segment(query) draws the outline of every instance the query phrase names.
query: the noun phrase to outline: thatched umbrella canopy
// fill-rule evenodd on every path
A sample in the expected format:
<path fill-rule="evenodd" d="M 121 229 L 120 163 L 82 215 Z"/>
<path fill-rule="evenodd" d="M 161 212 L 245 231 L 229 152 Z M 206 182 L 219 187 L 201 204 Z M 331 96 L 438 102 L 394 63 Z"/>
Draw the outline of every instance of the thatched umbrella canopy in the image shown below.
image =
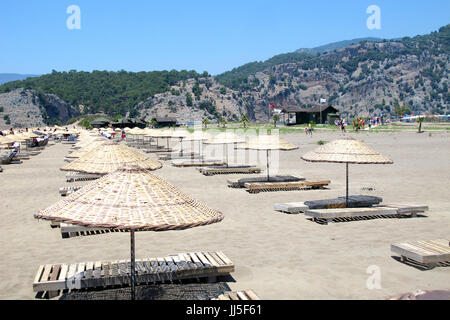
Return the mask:
<path fill-rule="evenodd" d="M 105 143 L 94 150 L 61 168 L 64 171 L 75 171 L 94 174 L 107 174 L 113 172 L 119 168 L 124 166 L 135 165 L 142 168 L 150 170 L 155 170 L 161 168 L 162 164 L 158 161 L 152 159 L 146 155 L 120 144 L 112 143 Z"/>
<path fill-rule="evenodd" d="M 88 153 L 96 149 L 102 145 L 107 141 L 105 140 L 101 141 L 95 140 L 94 141 L 90 141 L 89 143 L 84 145 L 78 149 L 78 150 L 71 153 L 66 156 L 68 158 L 78 158 L 82 157 Z"/>
<path fill-rule="evenodd" d="M 210 139 L 206 141 L 202 142 L 205 144 L 213 144 L 224 145 L 234 144 L 236 148 L 239 143 L 244 143 L 245 139 L 242 137 L 237 135 L 230 131 L 226 131 L 214 136 Z M 226 157 L 225 162 L 227 167 L 229 166 L 228 161 L 228 147 L 225 153 Z"/>
<path fill-rule="evenodd" d="M 330 142 L 320 147 L 313 151 L 307 153 L 301 157 L 303 160 L 311 162 L 321 162 L 342 163 L 346 163 L 346 202 L 348 205 L 348 170 L 349 164 L 392 164 L 393 161 L 377 152 L 365 144 L 361 141 L 348 137 L 349 138 L 338 139 Z"/>
<path fill-rule="evenodd" d="M 192 143 L 192 144 L 196 141 L 198 141 L 199 153 L 200 156 L 203 157 L 203 154 L 201 146 L 203 142 L 208 140 L 211 139 L 211 135 L 205 131 L 201 130 L 195 130 L 194 132 L 188 135 L 185 139 L 187 141 L 193 142 Z"/>
<path fill-rule="evenodd" d="M 295 145 L 283 139 L 278 136 L 266 135 L 257 135 L 259 136 L 252 137 L 247 141 L 246 141 L 245 145 L 241 147 L 236 147 L 239 149 L 256 150 L 261 151 L 266 151 L 267 163 L 267 181 L 270 181 L 269 166 L 269 152 L 272 150 L 291 151 L 299 148 Z"/>
<path fill-rule="evenodd" d="M 220 222 L 223 218 L 223 214 L 194 199 L 166 181 L 152 174 L 147 170 L 133 166 L 121 168 L 87 185 L 75 193 L 51 206 L 36 213 L 35 218 L 67 223 L 86 227 L 120 229 L 129 230 L 131 234 L 131 272 L 132 297 L 134 300 L 135 266 L 135 260 L 134 231 L 139 230 L 156 231 L 179 230 Z"/>

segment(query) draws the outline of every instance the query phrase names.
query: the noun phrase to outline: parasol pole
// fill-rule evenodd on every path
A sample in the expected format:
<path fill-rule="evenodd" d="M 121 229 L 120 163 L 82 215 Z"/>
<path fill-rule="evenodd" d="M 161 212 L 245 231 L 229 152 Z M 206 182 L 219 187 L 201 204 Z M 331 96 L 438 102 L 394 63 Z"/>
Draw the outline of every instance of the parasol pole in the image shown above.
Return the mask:
<path fill-rule="evenodd" d="M 130 231 L 131 249 L 131 300 L 135 300 L 135 231 L 133 230 Z"/>
<path fill-rule="evenodd" d="M 181 137 L 179 138 L 180 142 L 180 156 L 183 156 L 183 137 Z"/>
<path fill-rule="evenodd" d="M 349 164 L 347 161 L 346 166 L 346 206 L 348 209 L 348 180 L 349 182 L 348 178 Z"/>
<path fill-rule="evenodd" d="M 266 150 L 267 152 L 266 156 L 267 154 L 267 181 L 270 181 L 269 170 L 269 149 Z"/>

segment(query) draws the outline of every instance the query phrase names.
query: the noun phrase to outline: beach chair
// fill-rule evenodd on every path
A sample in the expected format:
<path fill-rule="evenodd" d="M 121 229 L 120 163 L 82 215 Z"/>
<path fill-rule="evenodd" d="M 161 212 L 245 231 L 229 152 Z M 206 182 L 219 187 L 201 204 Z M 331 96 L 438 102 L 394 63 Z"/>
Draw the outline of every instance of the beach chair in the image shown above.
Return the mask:
<path fill-rule="evenodd" d="M 3 154 L 1 157 L 1 164 L 19 164 L 23 162 L 19 159 L 15 159 L 17 152 L 15 151 L 13 151 L 8 154 Z"/>
<path fill-rule="evenodd" d="M 450 239 L 439 239 L 437 240 L 428 240 L 414 241 L 392 244 L 391 247 L 392 252 L 400 255 L 401 262 L 411 260 L 425 266 L 430 266 L 442 264 L 450 265 Z"/>
<path fill-rule="evenodd" d="M 172 161 L 172 165 L 176 167 L 207 167 L 214 166 L 216 167 L 221 166 L 225 166 L 224 162 L 220 160 L 199 160 L 193 159 L 195 160 L 176 160 Z"/>
<path fill-rule="evenodd" d="M 302 177 L 297 177 L 288 175 L 282 176 L 283 175 L 278 175 L 276 176 L 272 176 L 270 177 L 270 181 L 267 181 L 267 176 L 262 176 L 247 178 L 231 179 L 227 180 L 228 186 L 232 188 L 245 188 L 245 184 L 248 183 L 254 183 L 275 182 L 279 183 L 290 182 L 294 182 L 303 181 L 306 179 Z"/>
<path fill-rule="evenodd" d="M 68 187 L 63 187 L 59 188 L 59 192 L 61 196 L 66 196 L 72 193 L 77 191 L 83 187 L 81 186 L 72 186 Z"/>
<path fill-rule="evenodd" d="M 70 172 L 66 174 L 66 180 L 67 182 L 84 181 L 95 180 L 100 178 L 104 175 L 96 174 L 92 174 L 76 172 Z"/>
<path fill-rule="evenodd" d="M 296 202 L 277 204 L 274 205 L 274 210 L 279 211 L 292 214 L 296 214 L 311 209 L 320 209 L 343 208 L 370 207 L 378 204 L 382 202 L 382 198 L 372 196 L 358 195 L 354 195 L 348 197 L 348 207 L 346 204 L 346 197 L 340 197 L 332 199 L 320 200 L 301 202 Z"/>
<path fill-rule="evenodd" d="M 303 190 L 318 189 L 322 189 L 326 186 L 330 184 L 330 180 L 323 181 L 305 181 L 283 182 L 257 182 L 245 183 L 244 186 L 249 193 L 255 194 L 260 192 L 279 191 Z"/>
<path fill-rule="evenodd" d="M 213 300 L 236 300 L 234 301 L 241 300 L 261 300 L 259 296 L 255 294 L 253 290 L 241 290 L 243 291 L 227 292 L 226 292 L 220 295 L 216 298 L 211 299 Z"/>
<path fill-rule="evenodd" d="M 131 260 L 120 260 L 118 261 L 102 261 L 67 264 L 51 264 L 41 265 L 38 269 L 33 282 L 33 292 L 43 293 L 48 292 L 50 297 L 54 297 L 66 290 L 77 290 L 82 289 L 105 288 L 113 286 L 130 286 Z M 179 281 L 187 279 L 199 279 L 204 278 L 211 282 L 215 282 L 217 277 L 229 275 L 235 268 L 234 263 L 222 252 L 204 252 L 182 253 L 159 258 L 141 259 L 136 259 L 136 284 L 144 284 Z"/>
<path fill-rule="evenodd" d="M 210 166 L 212 167 L 198 168 L 199 172 L 206 176 L 216 175 L 223 174 L 250 174 L 261 173 L 261 168 L 254 166 Z"/>
<path fill-rule="evenodd" d="M 326 224 L 333 222 L 342 222 L 380 218 L 391 218 L 395 217 L 399 218 L 404 217 L 416 217 L 418 213 L 424 212 L 428 210 L 428 206 L 420 205 L 379 205 L 381 206 L 376 206 L 361 208 L 345 208 L 323 209 L 308 209 L 304 211 L 304 215 L 312 217 L 312 220 L 318 222 Z"/>

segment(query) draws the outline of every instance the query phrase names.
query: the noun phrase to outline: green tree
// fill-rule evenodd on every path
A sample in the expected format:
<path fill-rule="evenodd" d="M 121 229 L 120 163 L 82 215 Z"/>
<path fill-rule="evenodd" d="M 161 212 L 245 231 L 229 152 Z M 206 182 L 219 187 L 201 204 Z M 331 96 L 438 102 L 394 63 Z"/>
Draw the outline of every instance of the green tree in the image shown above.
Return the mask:
<path fill-rule="evenodd" d="M 274 127 L 278 126 L 277 125 L 277 121 L 279 120 L 279 115 L 278 114 L 274 114 L 273 117 Z"/>
<path fill-rule="evenodd" d="M 202 121 L 202 123 L 205 129 L 207 129 L 208 124 L 210 123 L 208 118 L 204 118 Z"/>
<path fill-rule="evenodd" d="M 422 129 L 421 131 L 423 120 L 424 122 L 424 118 L 422 117 L 420 117 L 416 119 L 416 122 L 420 123 L 419 124 L 418 133 L 422 133 Z"/>
<path fill-rule="evenodd" d="M 248 128 L 247 127 L 249 120 L 247 116 L 245 115 L 241 115 L 241 121 L 243 124 L 244 128 Z"/>
<path fill-rule="evenodd" d="M 221 122 L 223 127 L 225 128 L 227 126 L 228 122 L 224 119 L 223 118 Z"/>
<path fill-rule="evenodd" d="M 190 93 L 186 93 L 186 105 L 189 106 L 193 106 L 193 101 L 192 97 Z"/>

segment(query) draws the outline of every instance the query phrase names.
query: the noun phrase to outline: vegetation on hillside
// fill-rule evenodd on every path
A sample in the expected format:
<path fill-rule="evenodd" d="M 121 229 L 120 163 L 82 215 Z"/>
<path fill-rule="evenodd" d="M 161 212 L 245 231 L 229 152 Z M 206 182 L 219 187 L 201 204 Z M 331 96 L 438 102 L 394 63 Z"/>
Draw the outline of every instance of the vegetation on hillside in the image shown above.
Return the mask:
<path fill-rule="evenodd" d="M 173 85 L 180 81 L 195 78 L 208 76 L 207 72 L 200 74 L 194 71 L 164 71 L 142 72 L 135 73 L 123 71 L 115 72 L 102 71 L 84 72 L 78 72 L 74 70 L 67 72 L 60 72 L 54 71 L 50 74 L 45 75 L 20 81 L 10 82 L 0 86 L 0 93 L 8 92 L 18 88 L 31 89 L 43 94 L 54 94 L 75 107 L 83 105 L 83 114 L 88 114 L 104 112 L 109 115 L 114 116 L 119 114 L 125 116 L 127 112 L 130 112 L 132 117 L 138 113 L 133 109 L 139 102 L 158 93 L 169 91 Z"/>

